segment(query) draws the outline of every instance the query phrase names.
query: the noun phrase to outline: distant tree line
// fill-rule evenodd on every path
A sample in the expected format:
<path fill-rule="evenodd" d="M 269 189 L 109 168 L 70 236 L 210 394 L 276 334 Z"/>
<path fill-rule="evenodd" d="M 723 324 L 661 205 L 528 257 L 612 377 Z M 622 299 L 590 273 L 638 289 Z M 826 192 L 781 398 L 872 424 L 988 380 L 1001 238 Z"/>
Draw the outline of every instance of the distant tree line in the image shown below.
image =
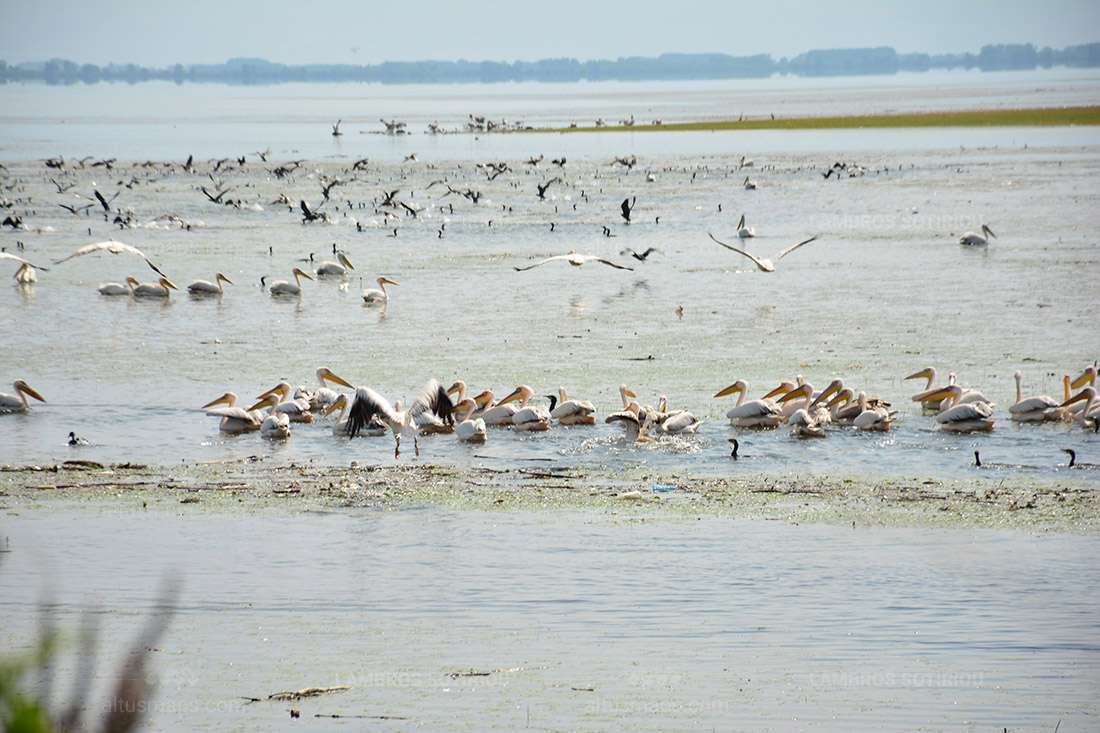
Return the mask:
<path fill-rule="evenodd" d="M 1048 47 L 1038 50 L 1031 44 L 984 45 L 978 54 L 898 54 L 890 47 L 851 49 L 812 50 L 790 59 L 773 60 L 770 55 L 736 57 L 723 54 L 666 54 L 656 57 L 622 57 L 616 60 L 579 61 L 571 58 L 545 59 L 534 62 L 455 61 L 386 62 L 374 65 L 319 64 L 285 65 L 252 58 L 233 58 L 223 64 L 151 68 L 128 64 L 110 64 L 104 67 L 58 59 L 9 65 L 0 59 L 0 82 L 41 82 L 52 85 L 93 84 L 103 81 L 133 83 L 156 80 L 182 83 L 271 84 L 290 82 L 369 82 L 386 84 L 429 83 L 482 83 L 532 81 L 546 82 L 727 79 L 732 78 L 766 78 L 778 73 L 802 76 L 845 76 L 927 71 L 933 69 L 1025 70 L 1058 66 L 1085 68 L 1100 67 L 1100 42 L 1055 49 Z"/>

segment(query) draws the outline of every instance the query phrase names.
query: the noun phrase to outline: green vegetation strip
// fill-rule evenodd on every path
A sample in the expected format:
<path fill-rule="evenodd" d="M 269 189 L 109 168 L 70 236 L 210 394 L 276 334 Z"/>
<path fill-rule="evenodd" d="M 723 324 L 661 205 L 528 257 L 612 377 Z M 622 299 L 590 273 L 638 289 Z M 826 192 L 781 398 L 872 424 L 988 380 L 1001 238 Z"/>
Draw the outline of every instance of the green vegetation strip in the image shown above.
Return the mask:
<path fill-rule="evenodd" d="M 727 130 L 885 128 L 928 127 L 1015 126 L 1053 126 L 1100 125 L 1100 106 L 945 112 L 835 117 L 814 117 L 712 121 L 651 125 L 561 128 L 540 131 L 562 132 L 623 131 L 704 131 Z"/>

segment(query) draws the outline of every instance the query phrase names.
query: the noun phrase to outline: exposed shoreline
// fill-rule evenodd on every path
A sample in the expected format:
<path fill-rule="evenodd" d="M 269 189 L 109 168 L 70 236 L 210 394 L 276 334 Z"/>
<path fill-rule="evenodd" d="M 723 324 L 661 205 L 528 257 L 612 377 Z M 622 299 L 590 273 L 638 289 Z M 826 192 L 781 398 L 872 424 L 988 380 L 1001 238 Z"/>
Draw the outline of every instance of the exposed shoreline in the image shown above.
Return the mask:
<path fill-rule="evenodd" d="M 789 474 L 775 475 L 740 475 L 717 479 L 657 473 L 643 468 L 610 472 L 577 467 L 473 468 L 426 464 L 396 466 L 326 466 L 313 463 L 276 465 L 259 459 L 228 462 L 192 463 L 161 467 L 133 463 L 106 465 L 77 462 L 48 466 L 0 466 L 0 507 L 9 514 L 61 504 L 89 505 L 114 512 L 179 511 L 184 503 L 189 511 L 238 512 L 295 512 L 321 508 L 403 509 L 427 506 L 476 511 L 584 511 L 599 515 L 622 513 L 657 518 L 720 516 L 817 524 L 996 529 L 1100 535 L 1100 490 L 1072 476 L 1041 482 L 1010 476 L 965 480 Z"/>
<path fill-rule="evenodd" d="M 562 128 L 541 128 L 522 131 L 527 132 L 597 132 L 763 130 L 944 127 L 1013 127 L 1100 125 L 1100 106 L 1082 106 L 1078 107 L 1029 108 L 998 110 L 978 110 L 876 115 L 717 120 L 681 123 L 593 126 Z"/>

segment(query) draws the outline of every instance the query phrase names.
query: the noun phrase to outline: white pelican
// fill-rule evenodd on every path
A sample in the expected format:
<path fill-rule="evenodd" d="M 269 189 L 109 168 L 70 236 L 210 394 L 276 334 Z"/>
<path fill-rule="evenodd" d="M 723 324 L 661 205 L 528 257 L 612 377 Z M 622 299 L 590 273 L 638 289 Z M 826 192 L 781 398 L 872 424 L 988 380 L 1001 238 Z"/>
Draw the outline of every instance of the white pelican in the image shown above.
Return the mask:
<path fill-rule="evenodd" d="M 713 235 L 708 233 L 711 239 L 717 243 L 752 260 L 762 272 L 774 272 L 776 268 L 775 264 L 783 257 L 803 245 L 816 240 L 816 235 L 808 239 L 802 241 L 788 248 L 783 250 L 771 258 L 760 258 L 736 247 L 727 244 L 716 239 Z"/>
<path fill-rule="evenodd" d="M 553 256 L 536 263 L 524 267 L 514 266 L 515 271 L 525 271 L 544 264 L 555 261 L 565 261 L 574 266 L 581 266 L 588 262 L 598 262 L 618 269 L 633 270 L 633 268 L 620 265 L 596 255 L 577 254 L 574 250 L 566 254 Z"/>
<path fill-rule="evenodd" d="M 322 414 L 322 417 L 326 417 L 338 409 L 340 410 L 337 420 L 332 427 L 332 431 L 334 435 L 349 435 L 349 429 L 350 421 L 344 417 L 346 409 L 348 405 L 348 401 L 346 395 L 340 394 L 325 410 Z"/>
<path fill-rule="evenodd" d="M 659 405 L 657 411 L 656 424 L 659 431 L 668 434 L 690 433 L 694 434 L 703 421 L 698 420 L 693 414 L 686 410 L 678 410 L 666 413 L 667 399 L 663 394 L 659 399 Z"/>
<path fill-rule="evenodd" d="M 169 298 L 171 288 L 177 290 L 179 289 L 165 277 L 161 277 L 156 283 L 141 283 L 133 288 L 133 293 L 134 297 L 142 297 Z"/>
<path fill-rule="evenodd" d="M 237 396 L 231 392 L 227 392 L 220 397 L 213 400 L 202 407 L 208 415 L 221 418 L 218 429 L 222 432 L 231 433 L 254 432 L 259 430 L 263 422 L 264 416 L 258 411 L 249 411 L 236 406 Z M 224 403 L 227 407 L 217 408 L 213 407 Z"/>
<path fill-rule="evenodd" d="M 125 284 L 111 282 L 101 285 L 98 289 L 99 293 L 106 296 L 112 296 L 133 295 L 133 291 L 134 287 L 140 285 L 139 280 L 129 275 L 125 280 Z"/>
<path fill-rule="evenodd" d="M 807 382 L 803 383 L 785 394 L 778 400 L 779 405 L 790 404 L 799 406 L 786 418 L 789 425 L 798 411 L 805 411 L 807 415 L 804 429 L 809 434 L 812 427 L 823 427 L 831 422 L 831 415 L 827 409 L 820 405 L 814 390 L 813 385 Z M 833 388 L 838 380 L 834 380 L 829 389 L 820 394 L 831 394 L 839 390 Z"/>
<path fill-rule="evenodd" d="M 805 408 L 798 408 L 788 419 L 788 424 L 792 429 L 792 434 L 801 437 L 821 437 L 825 435 L 823 427 L 820 423 L 815 420 Z"/>
<path fill-rule="evenodd" d="M 622 402 L 623 408 L 625 410 L 629 408 L 630 402 L 627 398 L 636 398 L 636 394 L 628 388 L 626 384 L 620 384 L 619 391 Z"/>
<path fill-rule="evenodd" d="M 363 291 L 361 296 L 366 304 L 384 304 L 388 302 L 388 294 L 385 289 L 386 284 L 394 285 L 398 285 L 398 283 L 390 279 L 383 276 L 376 279 L 379 289 L 368 289 Z"/>
<path fill-rule="evenodd" d="M 264 407 L 270 407 L 271 411 L 265 418 L 260 427 L 260 435 L 265 438 L 275 440 L 281 440 L 289 438 L 291 433 L 290 422 L 286 413 L 277 412 L 280 402 L 273 392 L 248 409 L 251 411 L 258 410 Z"/>
<path fill-rule="evenodd" d="M 852 425 L 855 419 L 864 409 L 857 400 L 855 393 L 851 388 L 845 387 L 838 392 L 836 396 L 825 405 L 831 412 L 833 422 L 839 425 Z"/>
<path fill-rule="evenodd" d="M 1055 411 L 1060 405 L 1054 399 L 1045 395 L 1024 399 L 1022 392 L 1022 372 L 1017 370 L 1014 376 L 1016 384 L 1016 403 L 1009 407 L 1011 419 L 1018 422 L 1036 422 L 1056 419 Z"/>
<path fill-rule="evenodd" d="M 595 424 L 595 406 L 589 401 L 568 400 L 564 386 L 558 386 L 558 402 L 550 411 L 551 418 L 558 420 L 559 424 L 566 425 L 584 424 L 589 425 Z"/>
<path fill-rule="evenodd" d="M 750 180 L 747 176 L 744 181 L 743 186 L 745 190 L 753 190 L 757 189 L 757 185 L 755 181 Z"/>
<path fill-rule="evenodd" d="M 858 396 L 857 406 L 860 410 L 859 414 L 854 417 L 852 424 L 855 428 L 861 430 L 886 432 L 891 429 L 892 415 L 883 407 L 879 406 L 871 407 L 867 406 L 867 397 L 865 392 L 861 391 Z"/>
<path fill-rule="evenodd" d="M 135 247 L 118 242 L 112 238 L 107 241 L 87 245 L 79 249 L 72 254 L 60 260 L 54 261 L 56 265 L 76 257 L 105 250 L 114 254 L 124 253 L 133 254 L 138 256 L 145 260 L 149 267 L 163 277 L 167 276 L 143 253 Z"/>
<path fill-rule="evenodd" d="M 283 381 L 271 389 L 260 395 L 257 399 L 262 400 L 270 396 L 280 396 L 277 405 L 273 412 L 286 415 L 290 422 L 313 422 L 313 417 L 308 399 L 291 397 L 291 388 L 288 382 Z"/>
<path fill-rule="evenodd" d="M 455 435 L 460 440 L 468 442 L 486 442 L 486 426 L 484 420 L 480 418 L 472 418 L 472 414 L 477 407 L 476 403 L 473 399 L 463 398 L 455 405 L 455 412 L 460 415 L 461 419 L 455 427 Z"/>
<path fill-rule="evenodd" d="M 478 417 L 482 418 L 487 425 L 511 425 L 513 416 L 519 408 L 514 404 L 502 404 L 495 401 L 495 394 L 490 390 L 485 390 L 474 398 L 479 405 L 485 405 L 475 413 Z"/>
<path fill-rule="evenodd" d="M 218 272 L 213 281 L 198 280 L 191 283 L 188 287 L 189 293 L 193 295 L 204 295 L 215 294 L 220 295 L 223 293 L 222 282 L 233 284 L 231 280 L 222 273 Z"/>
<path fill-rule="evenodd" d="M 300 296 L 302 291 L 300 280 L 302 276 L 313 281 L 313 277 L 299 268 L 295 267 L 292 271 L 295 281 L 294 283 L 284 280 L 274 282 L 270 285 L 269 290 L 273 296 L 285 295 L 292 296 Z"/>
<path fill-rule="evenodd" d="M 339 262 L 323 261 L 316 270 L 316 274 L 321 277 L 336 276 L 346 276 L 348 269 L 354 270 L 355 269 L 344 253 L 340 252 L 336 254 Z"/>
<path fill-rule="evenodd" d="M 29 284 L 37 282 L 37 276 L 34 269 L 41 269 L 44 271 L 49 271 L 45 268 L 41 268 L 18 256 L 5 252 L 0 252 L 0 259 L 8 259 L 16 261 L 20 263 L 20 265 L 12 276 L 19 284 Z"/>
<path fill-rule="evenodd" d="M 400 444 L 402 436 L 412 435 L 416 455 L 419 456 L 416 419 L 421 413 L 431 412 L 444 421 L 453 421 L 453 406 L 447 393 L 437 381 L 432 378 L 421 390 L 418 396 L 407 410 L 402 411 L 398 402 L 394 407 L 383 397 L 368 387 L 358 387 L 350 408 L 348 434 L 355 437 L 373 418 L 380 417 L 388 423 L 395 437 L 395 458 L 400 455 Z"/>
<path fill-rule="evenodd" d="M 941 400 L 949 397 L 946 407 L 934 417 L 942 429 L 955 432 L 979 431 L 988 432 L 992 430 L 995 422 L 991 418 L 993 411 L 990 405 L 984 402 L 975 402 L 961 403 L 960 399 L 964 396 L 965 389 L 955 384 L 942 388 L 938 393 L 932 393 L 926 400 Z"/>
<path fill-rule="evenodd" d="M 1093 429 L 1100 429 L 1100 403 L 1097 403 L 1097 390 L 1091 386 L 1086 386 L 1078 393 L 1063 403 L 1061 407 L 1067 407 L 1080 401 L 1086 401 L 1085 407 L 1077 412 L 1070 422 L 1079 422 L 1084 426 L 1088 427 L 1091 420 Z"/>
<path fill-rule="evenodd" d="M 313 391 L 308 400 L 311 410 L 321 410 L 334 403 L 339 395 L 327 385 L 329 381 L 351 389 L 355 389 L 352 385 L 332 372 L 328 367 L 322 366 L 317 369 L 316 373 L 320 386 L 317 390 Z"/>
<path fill-rule="evenodd" d="M 640 408 L 637 402 L 631 402 L 627 408 L 622 411 L 610 414 L 605 419 L 605 423 L 619 422 L 626 429 L 625 437 L 628 442 L 647 442 L 651 440 L 648 434 L 655 419 L 655 413 L 648 413 L 644 418 L 640 417 Z"/>
<path fill-rule="evenodd" d="M 938 405 L 933 402 L 923 400 L 922 398 L 939 389 L 931 387 L 936 375 L 936 369 L 930 365 L 921 370 L 904 378 L 904 380 L 918 379 L 923 378 L 927 380 L 924 390 L 913 395 L 911 399 L 916 402 L 922 402 L 922 410 L 934 412 L 938 410 Z"/>
<path fill-rule="evenodd" d="M 737 404 L 726 413 L 731 425 L 738 427 L 775 427 L 781 422 L 781 414 L 775 403 L 769 399 L 754 400 L 746 402 L 747 386 L 745 380 L 738 380 L 733 384 L 715 394 L 715 398 L 735 393 L 739 394 Z"/>
<path fill-rule="evenodd" d="M 743 213 L 737 225 L 737 236 L 740 238 L 755 238 L 755 233 L 754 229 L 745 225 L 745 216 Z"/>
<path fill-rule="evenodd" d="M 16 380 L 13 384 L 14 394 L 0 393 L 0 413 L 21 412 L 25 411 L 29 409 L 28 396 L 45 403 L 46 401 L 39 393 L 28 385 L 22 380 Z"/>
<path fill-rule="evenodd" d="M 986 245 L 988 242 L 988 237 L 997 238 L 987 225 L 983 224 L 981 228 L 981 233 L 967 232 L 959 239 L 959 244 L 964 245 Z"/>
<path fill-rule="evenodd" d="M 550 429 L 550 413 L 548 408 L 542 405 L 534 406 L 528 406 L 528 402 L 533 395 L 533 391 L 529 386 L 521 384 L 511 393 L 499 402 L 498 406 L 505 405 L 516 400 L 521 400 L 520 405 L 512 416 L 512 423 L 516 430 L 533 431 L 542 431 Z"/>

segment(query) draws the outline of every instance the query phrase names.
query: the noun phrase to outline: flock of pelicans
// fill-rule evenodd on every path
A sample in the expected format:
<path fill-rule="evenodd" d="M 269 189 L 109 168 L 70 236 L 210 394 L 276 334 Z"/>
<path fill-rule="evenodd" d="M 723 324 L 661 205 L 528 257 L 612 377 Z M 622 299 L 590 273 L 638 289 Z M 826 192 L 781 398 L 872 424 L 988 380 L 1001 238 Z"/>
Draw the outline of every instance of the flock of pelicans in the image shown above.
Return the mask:
<path fill-rule="evenodd" d="M 428 381 L 410 405 L 390 401 L 369 387 L 353 385 L 326 367 L 316 369 L 317 389 L 282 382 L 262 394 L 249 408 L 238 406 L 236 394 L 228 392 L 202 406 L 208 416 L 218 418 L 220 432 L 231 434 L 257 432 L 266 439 L 288 440 L 293 423 L 313 422 L 338 412 L 331 431 L 340 436 L 394 434 L 396 457 L 400 455 L 402 438 L 412 438 L 417 456 L 419 433 L 452 433 L 461 441 L 485 442 L 489 426 L 509 426 L 516 431 L 547 431 L 555 421 L 561 425 L 594 425 L 597 420 L 593 402 L 568 398 L 564 386 L 545 398 L 549 404 L 533 404 L 534 390 L 522 384 L 499 401 L 490 389 L 468 398 L 466 383 L 457 380 L 446 390 L 434 379 Z M 714 397 L 738 395 L 737 404 L 726 413 L 730 425 L 741 428 L 774 428 L 786 423 L 795 437 L 824 437 L 828 425 L 847 425 L 863 431 L 889 431 L 896 413 L 884 399 L 848 388 L 837 378 L 820 392 L 800 377 L 784 382 L 758 399 L 748 399 L 748 386 L 742 379 L 717 392 Z M 1061 402 L 1048 396 L 1023 397 L 1021 372 L 1016 371 L 1016 402 L 1007 408 L 1013 422 L 1064 421 L 1100 432 L 1100 405 L 1096 390 L 1097 366 L 1088 366 L 1078 377 L 1063 376 L 1064 393 Z M 926 379 L 925 389 L 911 396 L 945 430 L 954 432 L 993 431 L 995 406 L 979 391 L 960 387 L 951 373 L 946 385 L 934 387 L 936 369 L 928 367 L 904 379 Z M 703 422 L 686 410 L 671 410 L 665 397 L 660 397 L 657 406 L 640 405 L 634 392 L 625 384 L 618 387 L 622 408 L 605 416 L 604 422 L 622 424 L 627 442 L 647 442 L 655 435 L 694 434 Z M 21 412 L 30 409 L 29 397 L 45 403 L 44 397 L 23 380 L 14 382 L 14 394 L 0 393 L 0 412 Z M 86 444 L 70 432 L 69 445 Z M 334 386 L 348 388 L 350 394 L 336 392 Z M 737 440 L 732 438 L 733 456 L 737 457 Z"/>

